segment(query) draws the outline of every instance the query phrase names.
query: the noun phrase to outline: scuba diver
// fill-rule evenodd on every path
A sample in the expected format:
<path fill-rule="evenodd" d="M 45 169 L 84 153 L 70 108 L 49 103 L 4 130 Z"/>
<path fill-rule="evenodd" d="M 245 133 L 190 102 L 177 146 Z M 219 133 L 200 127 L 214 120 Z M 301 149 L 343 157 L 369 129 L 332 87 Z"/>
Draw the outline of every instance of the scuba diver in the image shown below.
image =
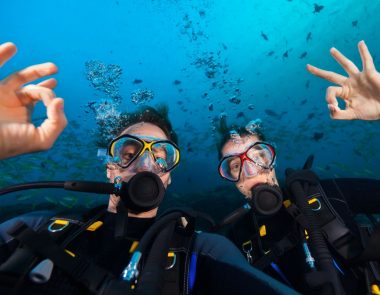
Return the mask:
<path fill-rule="evenodd" d="M 171 182 L 170 173 L 178 165 L 180 154 L 176 144 L 177 138 L 166 116 L 151 108 L 147 108 L 134 114 L 128 114 L 115 130 L 114 138 L 108 148 L 107 175 L 110 179 L 110 184 L 96 183 L 64 182 L 68 189 L 87 185 L 85 191 L 111 191 L 108 207 L 96 208 L 79 216 L 75 213 L 63 216 L 54 216 L 54 212 L 34 212 L 6 221 L 0 225 L 0 294 L 200 294 L 230 294 L 236 292 L 243 294 L 255 290 L 269 294 L 293 294 L 293 291 L 262 273 L 248 266 L 238 250 L 227 240 L 221 236 L 194 232 L 195 213 L 190 210 L 173 210 L 155 219 L 157 209 L 164 196 L 165 189 Z M 63 99 L 55 97 L 51 89 L 56 85 L 55 79 L 48 79 L 36 85 L 23 85 L 37 79 L 56 73 L 57 68 L 52 62 L 28 67 L 0 81 L 0 159 L 27 153 L 49 149 L 68 123 L 63 110 Z M 37 101 L 42 101 L 47 109 L 47 118 L 41 126 L 35 127 L 31 121 L 31 113 Z M 13 43 L 0 44 L 0 66 L 9 60 L 17 51 Z M 12 189 L 24 189 L 16 184 Z"/>
<path fill-rule="evenodd" d="M 371 214 L 377 214 L 380 207 L 379 182 L 375 180 L 347 179 L 320 180 L 310 169 L 313 161 L 310 156 L 301 170 L 287 169 L 284 189 L 280 188 L 275 174 L 276 148 L 265 140 L 260 119 L 253 120 L 243 127 L 228 127 L 224 117 L 220 123 L 221 140 L 219 146 L 219 173 L 222 178 L 234 183 L 247 200 L 247 204 L 228 215 L 219 225 L 245 256 L 249 263 L 303 294 L 380 294 L 380 254 L 378 250 L 380 246 L 380 227 Z M 358 45 L 363 64 L 363 72 L 359 72 L 355 65 L 335 49 L 331 50 L 332 56 L 350 73 L 348 78 L 332 72 L 328 72 L 308 65 L 308 70 L 312 73 L 342 86 L 340 87 L 329 87 L 326 96 L 331 117 L 335 119 L 352 119 L 375 120 L 380 118 L 380 74 L 375 70 L 372 59 L 365 44 L 362 40 Z M 356 213 L 366 214 L 372 225 L 357 225 L 353 218 Z M 346 103 L 346 110 L 339 109 L 336 97 L 342 97 Z"/>
<path fill-rule="evenodd" d="M 235 246 L 224 237 L 214 234 L 195 232 L 195 220 L 202 217 L 212 223 L 208 217 L 188 209 L 172 209 L 156 218 L 158 208 L 171 181 L 171 171 L 180 163 L 180 153 L 177 143 L 177 137 L 167 117 L 167 109 L 160 111 L 147 107 L 130 114 L 123 114 L 112 134 L 114 138 L 108 145 L 107 155 L 107 173 L 110 183 L 82 182 L 70 182 L 38 185 L 52 185 L 66 189 L 110 193 L 108 207 L 95 208 L 79 216 L 74 213 L 62 216 L 41 216 L 34 214 L 14 218 L 0 225 L 0 294 L 230 294 L 234 293 L 245 294 L 256 292 L 268 294 L 296 294 L 296 292 L 250 266 Z M 23 184 L 2 189 L 0 194 L 26 188 Z M 25 108 L 29 104 L 34 105 L 34 101 L 27 101 Z M 30 184 L 30 189 L 37 184 Z"/>

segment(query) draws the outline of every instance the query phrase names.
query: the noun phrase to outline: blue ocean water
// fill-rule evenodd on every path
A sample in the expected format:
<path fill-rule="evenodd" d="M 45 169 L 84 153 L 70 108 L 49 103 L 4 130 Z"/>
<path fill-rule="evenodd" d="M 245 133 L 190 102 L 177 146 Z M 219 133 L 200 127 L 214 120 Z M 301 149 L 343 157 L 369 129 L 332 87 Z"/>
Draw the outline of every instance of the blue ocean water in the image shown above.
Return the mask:
<path fill-rule="evenodd" d="M 380 5 L 379 1 L 297 0 L 176 1 L 172 0 L 152 1 L 130 0 L 4 1 L 0 8 L 0 42 L 13 41 L 18 47 L 18 54 L 0 70 L 0 77 L 32 64 L 48 61 L 56 63 L 59 67 L 57 95 L 64 98 L 69 125 L 51 151 L 22 156 L 0 162 L 0 186 L 39 180 L 106 180 L 104 165 L 99 157 L 96 143 L 96 121 L 123 111 L 134 111 L 137 106 L 134 94 L 144 92 L 151 96 L 144 103 L 154 106 L 160 103 L 169 104 L 169 115 L 178 134 L 182 158 L 181 164 L 173 173 L 173 180 L 169 192 L 177 200 L 185 202 L 206 199 L 213 193 L 213 200 L 226 200 L 217 196 L 234 194 L 233 186 L 221 180 L 217 171 L 218 160 L 216 146 L 218 136 L 214 129 L 220 116 L 226 116 L 229 123 L 245 124 L 252 119 L 261 118 L 263 122 L 263 131 L 269 141 L 276 144 L 278 154 L 276 174 L 281 181 L 286 167 L 300 168 L 309 154 L 315 154 L 314 170 L 322 177 L 355 177 L 380 178 L 380 156 L 378 150 L 380 135 L 378 122 L 331 121 L 325 102 L 325 88 L 331 84 L 310 75 L 305 69 L 306 63 L 345 74 L 329 54 L 329 48 L 336 47 L 360 67 L 361 63 L 357 48 L 358 41 L 365 40 L 374 57 L 376 67 L 380 67 L 379 54 L 380 36 L 378 32 Z M 42 190 L 3 197 L 2 213 L 10 206 L 34 209 L 41 203 L 71 208 L 84 204 L 89 207 L 108 198 Z M 39 104 L 33 116 L 34 123 L 39 124 L 45 116 L 45 109 Z"/>

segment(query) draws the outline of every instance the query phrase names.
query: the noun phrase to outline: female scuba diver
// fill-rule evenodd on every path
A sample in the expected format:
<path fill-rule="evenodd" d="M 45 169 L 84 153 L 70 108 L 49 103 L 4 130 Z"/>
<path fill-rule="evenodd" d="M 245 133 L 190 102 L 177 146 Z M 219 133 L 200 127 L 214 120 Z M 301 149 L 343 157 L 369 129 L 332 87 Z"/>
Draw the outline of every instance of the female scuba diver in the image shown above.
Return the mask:
<path fill-rule="evenodd" d="M 379 264 L 380 228 L 372 217 L 372 226 L 356 224 L 353 217 L 356 213 L 372 214 L 377 213 L 380 207 L 379 184 L 377 180 L 351 179 L 320 180 L 311 170 L 312 158 L 308 159 L 303 169 L 297 171 L 288 169 L 284 189 L 280 188 L 275 174 L 276 151 L 274 145 L 267 142 L 262 131 L 260 119 L 253 120 L 243 127 L 228 127 L 224 118 L 220 125 L 221 139 L 219 146 L 219 173 L 222 178 L 233 183 L 246 199 L 247 204 L 235 211 L 224 219 L 220 225 L 245 256 L 249 263 L 304 294 L 380 294 L 380 269 Z M 340 85 L 327 88 L 326 97 L 331 117 L 335 119 L 347 119 L 378 120 L 380 116 L 380 75 L 375 69 L 372 58 L 365 44 L 362 40 L 358 45 L 363 64 L 362 72 L 348 59 L 336 49 L 331 49 L 332 56 L 341 64 L 348 74 L 347 78 L 339 74 L 327 71 L 308 65 L 307 69 L 313 74 Z M 338 107 L 337 97 L 342 98 L 347 105 L 343 110 Z"/>

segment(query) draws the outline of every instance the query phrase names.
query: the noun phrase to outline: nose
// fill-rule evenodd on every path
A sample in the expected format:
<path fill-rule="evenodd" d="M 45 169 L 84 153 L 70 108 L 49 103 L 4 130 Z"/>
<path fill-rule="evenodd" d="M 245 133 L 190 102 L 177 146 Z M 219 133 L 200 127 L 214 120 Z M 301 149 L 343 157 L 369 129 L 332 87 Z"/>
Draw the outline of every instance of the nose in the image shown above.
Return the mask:
<path fill-rule="evenodd" d="M 152 160 L 150 155 L 148 151 L 145 151 L 136 161 L 136 170 L 137 172 L 150 171 L 151 169 Z"/>
<path fill-rule="evenodd" d="M 252 162 L 248 160 L 247 160 L 243 162 L 242 173 L 244 176 L 245 177 L 249 178 L 250 177 L 256 176 L 258 173 L 258 167 Z"/>

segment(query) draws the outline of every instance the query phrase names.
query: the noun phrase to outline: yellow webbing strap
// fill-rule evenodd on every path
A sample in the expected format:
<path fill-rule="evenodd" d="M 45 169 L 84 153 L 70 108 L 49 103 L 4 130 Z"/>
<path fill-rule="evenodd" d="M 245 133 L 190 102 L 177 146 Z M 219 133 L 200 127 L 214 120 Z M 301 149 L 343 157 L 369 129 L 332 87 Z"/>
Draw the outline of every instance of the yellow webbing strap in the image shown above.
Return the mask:
<path fill-rule="evenodd" d="M 76 255 L 72 252 L 66 249 L 65 248 L 65 252 L 69 254 L 70 256 L 75 257 Z"/>
<path fill-rule="evenodd" d="M 139 243 L 138 241 L 133 241 L 133 242 L 129 250 L 129 253 L 133 253 L 136 249 Z"/>
<path fill-rule="evenodd" d="M 89 226 L 88 226 L 86 230 L 89 231 L 95 231 L 103 225 L 103 222 L 101 221 L 96 221 L 93 223 Z"/>
<path fill-rule="evenodd" d="M 66 225 L 70 223 L 68 222 L 70 221 L 61 219 L 58 219 L 54 220 L 53 224 Z"/>
<path fill-rule="evenodd" d="M 375 284 L 372 284 L 371 286 L 371 290 L 372 294 L 380 295 L 380 290 L 379 285 Z"/>
<path fill-rule="evenodd" d="M 266 226 L 264 225 L 262 225 L 259 229 L 260 236 L 262 237 L 266 235 L 267 234 L 266 230 Z"/>

